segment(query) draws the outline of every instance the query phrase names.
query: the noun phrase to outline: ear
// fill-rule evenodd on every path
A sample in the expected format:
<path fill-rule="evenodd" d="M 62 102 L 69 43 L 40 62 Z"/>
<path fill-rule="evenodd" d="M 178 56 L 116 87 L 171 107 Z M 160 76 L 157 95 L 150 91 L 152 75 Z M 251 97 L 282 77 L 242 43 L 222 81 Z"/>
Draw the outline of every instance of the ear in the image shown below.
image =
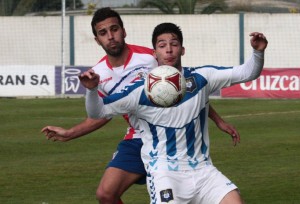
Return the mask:
<path fill-rule="evenodd" d="M 101 45 L 97 37 L 94 37 L 94 40 L 98 43 L 96 44 Z"/>
<path fill-rule="evenodd" d="M 153 53 L 152 54 L 153 56 L 157 61 L 157 57 L 156 52 L 153 48 Z"/>
<path fill-rule="evenodd" d="M 185 53 L 185 49 L 186 48 L 182 47 L 182 51 L 181 55 L 182 57 Z"/>
<path fill-rule="evenodd" d="M 126 38 L 127 34 L 125 28 L 123 28 L 123 37 Z"/>

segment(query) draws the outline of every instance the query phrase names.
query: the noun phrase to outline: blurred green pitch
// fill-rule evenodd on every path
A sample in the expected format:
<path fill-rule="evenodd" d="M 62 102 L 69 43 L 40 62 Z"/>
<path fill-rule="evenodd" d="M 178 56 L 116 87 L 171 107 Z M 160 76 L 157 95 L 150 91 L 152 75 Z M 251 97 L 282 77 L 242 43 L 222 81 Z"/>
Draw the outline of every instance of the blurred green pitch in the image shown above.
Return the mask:
<path fill-rule="evenodd" d="M 82 121 L 85 117 L 84 99 L 10 99 L 0 98 L 0 204 L 7 204 L 70 204 L 88 204 L 96 203 L 95 192 L 106 165 L 126 131 L 126 124 L 121 117 L 116 117 L 106 127 L 79 139 L 65 143 L 48 141 L 40 132 L 41 128 L 47 125 L 70 127 Z M 211 146 L 211 154 L 214 165 L 239 186 L 242 196 L 247 204 L 292 204 L 300 203 L 300 100 L 267 100 L 238 99 L 234 100 L 211 100 L 211 104 L 224 118 L 238 129 L 241 135 L 241 143 L 233 148 L 230 136 L 219 131 L 213 123 L 210 124 Z M 145 204 L 149 202 L 146 186 L 134 185 L 123 197 L 123 201 L 127 204 Z"/>

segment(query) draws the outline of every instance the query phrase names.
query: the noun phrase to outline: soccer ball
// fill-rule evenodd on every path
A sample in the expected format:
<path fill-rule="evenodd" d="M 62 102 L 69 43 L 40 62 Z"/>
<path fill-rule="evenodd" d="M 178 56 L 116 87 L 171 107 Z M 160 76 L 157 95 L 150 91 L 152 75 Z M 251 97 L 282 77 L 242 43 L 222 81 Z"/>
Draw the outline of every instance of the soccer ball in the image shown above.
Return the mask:
<path fill-rule="evenodd" d="M 145 92 L 148 99 L 153 103 L 158 106 L 163 107 L 168 107 L 172 106 L 181 101 L 185 94 L 186 90 L 186 81 L 184 77 L 179 70 L 171 66 L 166 65 L 162 65 L 155 68 L 150 71 L 146 77 L 144 87 Z"/>

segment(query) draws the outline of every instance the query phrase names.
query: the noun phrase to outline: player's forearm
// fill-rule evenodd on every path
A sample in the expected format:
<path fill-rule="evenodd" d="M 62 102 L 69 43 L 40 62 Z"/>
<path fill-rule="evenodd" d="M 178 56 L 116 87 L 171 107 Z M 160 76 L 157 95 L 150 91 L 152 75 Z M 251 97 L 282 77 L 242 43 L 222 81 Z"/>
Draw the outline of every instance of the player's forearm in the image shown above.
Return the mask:
<path fill-rule="evenodd" d="M 211 120 L 214 121 L 217 126 L 221 123 L 224 122 L 224 121 L 213 108 L 210 104 L 209 107 L 209 113 L 208 115 Z"/>
<path fill-rule="evenodd" d="M 89 118 L 95 119 L 104 118 L 100 116 L 102 115 L 103 102 L 102 98 L 98 96 L 97 88 L 92 88 L 94 89 L 87 89 L 86 94 L 86 102 L 85 102 L 87 114 Z"/>
<path fill-rule="evenodd" d="M 264 62 L 264 52 L 262 51 L 253 50 L 253 52 L 251 58 L 248 60 L 242 65 L 233 67 L 232 82 L 232 84 L 241 83 L 253 80 L 257 78 L 260 74 L 263 68 Z"/>
<path fill-rule="evenodd" d="M 71 139 L 73 139 L 78 138 L 85 135 L 90 133 L 100 128 L 110 121 L 111 120 L 105 119 L 97 119 L 87 118 L 87 119 L 71 128 L 67 130 L 67 134 L 71 141 Z"/>

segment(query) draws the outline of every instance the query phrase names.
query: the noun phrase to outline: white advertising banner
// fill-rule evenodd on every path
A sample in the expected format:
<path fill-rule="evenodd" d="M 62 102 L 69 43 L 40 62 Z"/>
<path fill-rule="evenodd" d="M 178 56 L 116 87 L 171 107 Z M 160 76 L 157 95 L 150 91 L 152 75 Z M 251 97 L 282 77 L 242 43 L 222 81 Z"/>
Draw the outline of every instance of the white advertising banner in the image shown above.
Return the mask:
<path fill-rule="evenodd" d="M 0 65 L 0 97 L 6 97 L 29 96 L 51 96 L 55 95 L 55 67 L 50 65 Z"/>

